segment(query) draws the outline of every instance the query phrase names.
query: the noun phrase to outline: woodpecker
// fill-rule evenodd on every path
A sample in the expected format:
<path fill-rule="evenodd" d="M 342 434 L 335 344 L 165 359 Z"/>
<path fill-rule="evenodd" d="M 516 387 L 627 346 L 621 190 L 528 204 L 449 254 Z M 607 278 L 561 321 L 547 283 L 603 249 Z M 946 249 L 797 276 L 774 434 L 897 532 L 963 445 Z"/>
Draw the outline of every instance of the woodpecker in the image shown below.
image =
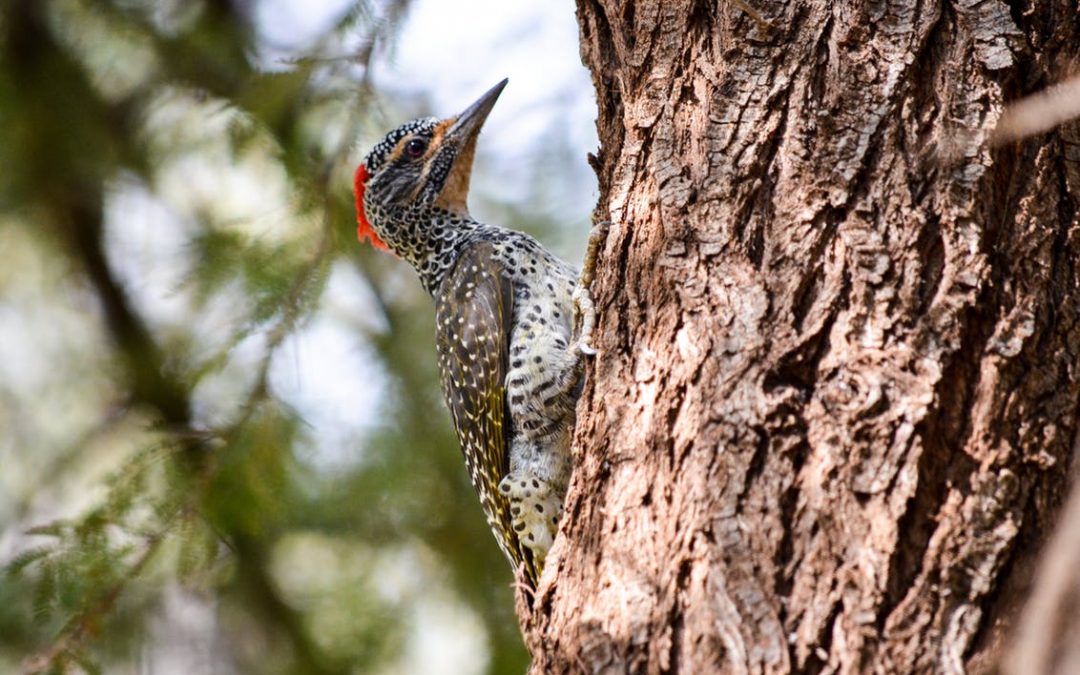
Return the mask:
<path fill-rule="evenodd" d="M 586 283 L 580 285 L 578 271 L 524 233 L 479 222 L 470 216 L 466 203 L 478 134 L 508 80 L 502 80 L 456 117 L 414 119 L 389 132 L 369 153 L 354 175 L 359 238 L 395 254 L 413 266 L 435 305 L 437 355 L 444 398 L 450 411 L 469 475 L 496 540 L 515 568 L 534 586 L 556 533 L 571 472 L 570 442 L 583 372 L 583 357 L 595 353 L 589 342 L 595 315 Z M 590 238 L 591 256 L 596 243 Z"/>

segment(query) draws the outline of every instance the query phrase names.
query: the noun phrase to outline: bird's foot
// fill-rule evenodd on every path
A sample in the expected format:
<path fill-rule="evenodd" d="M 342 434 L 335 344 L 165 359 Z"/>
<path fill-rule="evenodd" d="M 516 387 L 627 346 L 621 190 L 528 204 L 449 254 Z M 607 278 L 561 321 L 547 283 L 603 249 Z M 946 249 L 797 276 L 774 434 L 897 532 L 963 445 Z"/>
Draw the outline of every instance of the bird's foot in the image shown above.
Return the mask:
<path fill-rule="evenodd" d="M 500 482 L 499 489 L 509 500 L 512 526 L 523 545 L 531 550 L 540 567 L 553 542 L 562 512 L 562 500 L 547 482 L 522 471 L 515 471 L 510 473 Z"/>
<path fill-rule="evenodd" d="M 590 290 L 586 287 L 579 285 L 573 292 L 572 298 L 576 312 L 579 318 L 580 326 L 577 348 L 580 353 L 587 356 L 594 356 L 598 352 L 592 345 L 592 334 L 595 324 L 595 307 Z"/>
<path fill-rule="evenodd" d="M 595 325 L 595 307 L 591 293 L 590 288 L 594 278 L 598 254 L 606 237 L 611 221 L 594 221 L 588 240 L 584 261 L 577 285 L 573 293 L 572 297 L 579 320 L 579 337 L 577 343 L 578 351 L 587 356 L 593 356 L 598 352 L 592 345 L 592 335 Z"/>

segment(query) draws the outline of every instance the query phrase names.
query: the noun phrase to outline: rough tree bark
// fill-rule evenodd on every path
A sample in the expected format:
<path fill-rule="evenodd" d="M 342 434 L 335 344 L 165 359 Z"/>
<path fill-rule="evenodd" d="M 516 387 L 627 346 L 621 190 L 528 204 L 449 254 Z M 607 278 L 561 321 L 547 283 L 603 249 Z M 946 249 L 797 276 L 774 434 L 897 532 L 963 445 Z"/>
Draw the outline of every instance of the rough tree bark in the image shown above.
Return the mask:
<path fill-rule="evenodd" d="M 533 603 L 518 603 L 535 673 L 985 672 L 994 669 L 1029 590 L 1033 564 L 1067 493 L 1080 396 L 1080 128 L 1076 123 L 996 150 L 987 142 L 1006 102 L 1066 77 L 1080 46 L 1080 19 L 1069 1 L 1006 4 L 997 0 L 896 2 L 629 0 L 577 0 L 583 58 L 593 75 L 599 103 L 601 214 L 613 223 L 601 255 L 596 286 L 599 350 L 579 409 L 578 460 L 562 530 Z"/>

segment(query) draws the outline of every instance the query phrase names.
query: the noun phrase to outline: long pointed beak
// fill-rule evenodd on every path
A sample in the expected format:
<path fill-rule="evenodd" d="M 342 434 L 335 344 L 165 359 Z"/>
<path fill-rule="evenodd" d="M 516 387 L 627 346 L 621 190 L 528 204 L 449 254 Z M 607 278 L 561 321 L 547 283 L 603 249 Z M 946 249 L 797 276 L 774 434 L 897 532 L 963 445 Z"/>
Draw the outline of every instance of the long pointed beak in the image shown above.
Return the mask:
<path fill-rule="evenodd" d="M 508 78 L 504 79 L 490 89 L 458 116 L 455 122 L 447 131 L 447 137 L 463 142 L 476 136 L 508 82 Z"/>

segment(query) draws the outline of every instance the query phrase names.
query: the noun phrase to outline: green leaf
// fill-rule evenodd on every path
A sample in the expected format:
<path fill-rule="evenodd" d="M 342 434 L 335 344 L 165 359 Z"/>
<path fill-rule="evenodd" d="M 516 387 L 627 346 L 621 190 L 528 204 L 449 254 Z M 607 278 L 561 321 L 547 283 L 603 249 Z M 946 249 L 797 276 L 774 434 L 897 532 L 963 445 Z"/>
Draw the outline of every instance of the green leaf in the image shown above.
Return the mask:
<path fill-rule="evenodd" d="M 5 571 L 9 574 L 14 575 L 18 574 L 37 561 L 55 552 L 56 546 L 41 546 L 29 549 L 15 556 L 5 567 Z"/>

